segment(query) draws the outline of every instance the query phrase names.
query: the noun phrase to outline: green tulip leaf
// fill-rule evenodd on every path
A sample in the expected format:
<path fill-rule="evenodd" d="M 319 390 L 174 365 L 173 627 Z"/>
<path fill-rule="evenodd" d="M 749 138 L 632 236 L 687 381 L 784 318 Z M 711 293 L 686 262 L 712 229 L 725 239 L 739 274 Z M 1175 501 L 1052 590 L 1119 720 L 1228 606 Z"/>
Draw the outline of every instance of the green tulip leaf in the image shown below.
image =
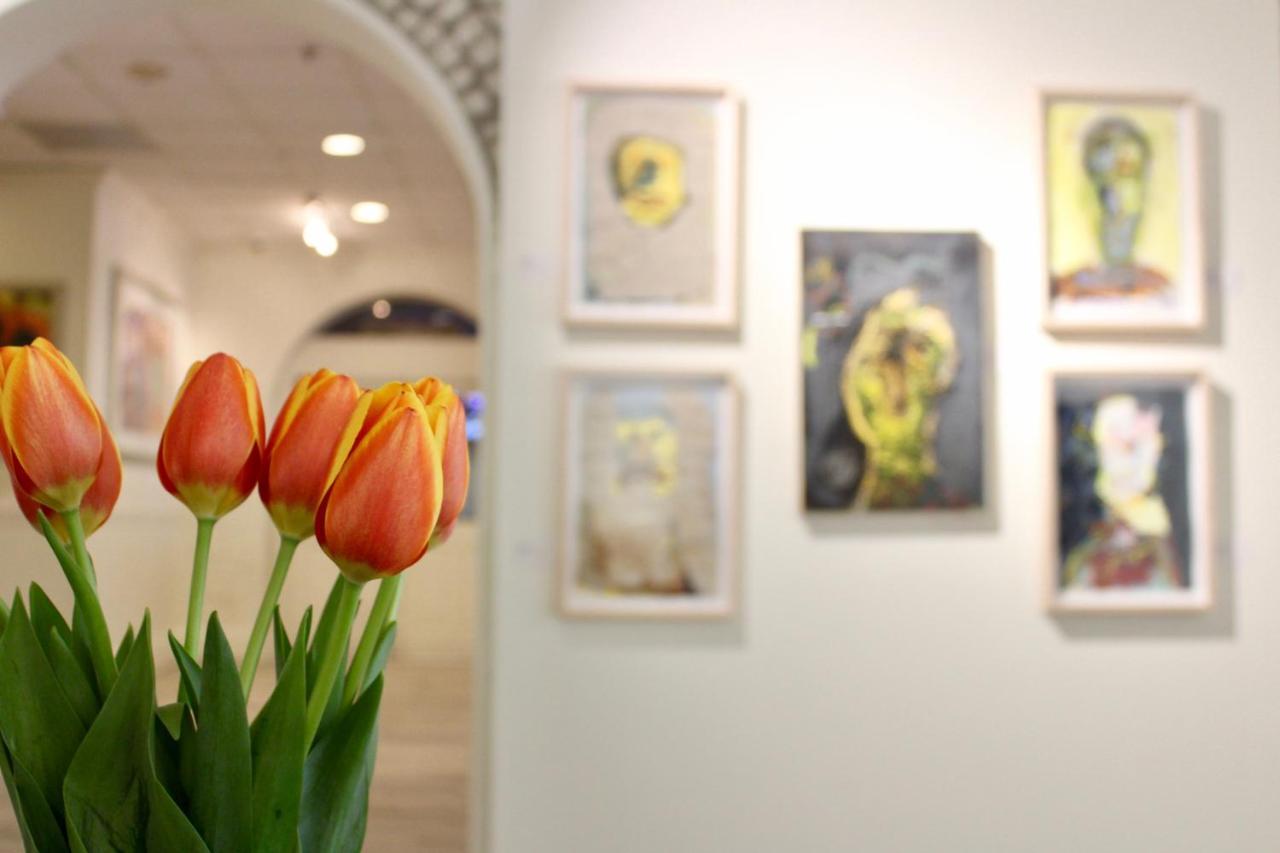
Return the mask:
<path fill-rule="evenodd" d="M 8 622 L 10 611 L 8 604 L 0 598 L 0 635 L 2 635 Z"/>
<path fill-rule="evenodd" d="M 213 853 L 242 853 L 252 848 L 252 759 L 250 730 L 236 661 L 215 612 L 209 619 L 196 717 L 194 787 L 189 790 L 191 818 Z"/>
<path fill-rule="evenodd" d="M 58 680 L 60 686 L 86 730 L 91 726 L 100 709 L 93 683 L 81 669 L 75 655 L 59 633 L 55 630 L 50 635 L 46 648 L 50 664 Z"/>
<path fill-rule="evenodd" d="M 34 849 L 40 853 L 65 853 L 68 849 L 62 828 L 35 780 L 16 759 L 12 764 L 15 784 L 21 803 L 21 812 L 34 844 Z"/>
<path fill-rule="evenodd" d="M 367 689 L 384 671 L 394 646 L 397 630 L 395 621 L 384 627 L 375 648 L 375 652 L 361 688 L 361 692 Z"/>
<path fill-rule="evenodd" d="M 274 608 L 272 621 L 273 631 L 273 646 L 276 676 L 277 680 L 281 677 L 285 664 L 289 657 L 292 649 L 292 645 L 289 639 L 287 631 L 281 616 L 279 607 Z"/>
<path fill-rule="evenodd" d="M 164 786 L 158 779 L 152 777 L 148 784 L 149 811 L 146 830 L 147 850 L 157 853 L 172 851 L 176 853 L 209 853 L 209 848 L 183 812 L 169 795 Z"/>
<path fill-rule="evenodd" d="M 86 677 L 94 687 L 100 705 L 104 698 L 98 690 L 96 673 L 93 666 L 91 648 L 91 632 L 80 608 L 73 607 L 72 622 L 72 639 L 70 647 Z"/>
<path fill-rule="evenodd" d="M 301 847 L 305 853 L 359 853 L 365 833 L 369 791 L 377 745 L 377 725 L 383 682 L 380 677 L 336 722 L 322 739 L 318 741 L 308 757 L 304 774 L 302 823 L 300 827 Z"/>
<path fill-rule="evenodd" d="M 36 634 L 48 654 L 49 649 L 47 638 L 55 631 L 70 647 L 71 637 L 71 629 L 55 605 L 39 585 L 33 582 L 29 587 L 30 619 Z"/>
<path fill-rule="evenodd" d="M 171 631 L 168 636 L 170 646 L 178 666 L 182 684 L 182 693 L 194 703 L 200 697 L 202 685 L 201 667 L 190 655 L 185 648 Z"/>
<path fill-rule="evenodd" d="M 0 741 L 0 774 L 3 778 L 5 785 L 23 841 L 23 849 L 29 853 L 39 853 L 39 849 L 36 845 L 28 826 L 16 784 L 10 755 L 6 747 Z"/>
<path fill-rule="evenodd" d="M 78 746 L 85 737 L 86 729 L 64 692 L 38 640 L 21 599 L 17 597 L 4 636 L 0 640 L 0 727 L 16 768 L 19 764 L 25 768 L 55 815 L 61 819 L 63 812 L 62 785 Z"/>
<path fill-rule="evenodd" d="M 117 649 L 115 656 L 117 667 L 122 666 L 123 662 L 127 657 L 135 638 L 135 633 L 132 625 L 129 625 Z"/>
<path fill-rule="evenodd" d="M 252 726 L 253 774 L 253 850 L 265 853 L 290 850 L 296 837 L 300 811 L 304 764 L 306 757 L 306 644 L 295 644 L 273 692 Z M 304 627 L 310 617 L 304 615 Z"/>
<path fill-rule="evenodd" d="M 64 786 L 68 829 L 86 850 L 144 850 L 147 807 L 147 781 L 152 776 L 150 759 L 154 704 L 154 670 L 149 641 L 149 616 L 143 620 L 142 641 L 135 645 L 99 714 L 69 768 Z"/>
<path fill-rule="evenodd" d="M 184 717 L 189 716 L 189 709 L 184 703 L 173 703 L 158 708 L 156 712 L 155 734 L 153 742 L 154 752 L 154 771 L 170 797 L 180 804 L 186 804 L 186 795 L 181 781 L 180 770 L 181 755 L 180 748 L 180 739 Z"/>
<path fill-rule="evenodd" d="M 313 690 L 318 673 L 320 652 L 327 646 L 329 636 L 337 629 L 338 607 L 344 581 L 343 575 L 338 574 L 327 598 L 316 626 L 309 649 L 307 665 L 308 681 L 308 701 Z"/>

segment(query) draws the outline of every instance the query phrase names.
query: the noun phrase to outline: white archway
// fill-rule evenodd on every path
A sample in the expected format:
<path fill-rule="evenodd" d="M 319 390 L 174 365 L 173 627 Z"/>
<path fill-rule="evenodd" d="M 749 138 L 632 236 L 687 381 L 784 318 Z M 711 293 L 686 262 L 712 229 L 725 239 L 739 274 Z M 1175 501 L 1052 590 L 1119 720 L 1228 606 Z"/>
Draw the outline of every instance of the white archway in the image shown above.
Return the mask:
<path fill-rule="evenodd" d="M 478 307 L 486 325 L 482 340 L 485 383 L 491 386 L 496 373 L 492 362 L 497 350 L 494 326 L 496 301 L 493 274 L 495 190 L 483 139 L 479 139 L 448 82 L 413 41 L 362 0 L 135 0 L 0 0 L 0 99 L 24 78 L 54 61 L 63 51 L 93 36 L 96 30 L 126 19 L 211 6 L 253 17 L 267 16 L 346 49 L 396 82 L 426 113 L 434 117 L 467 182 L 473 202 L 477 281 L 481 290 Z M 476 580 L 478 605 L 474 654 L 470 827 L 470 849 L 487 850 L 488 731 L 490 628 L 490 571 L 493 527 L 487 524 L 482 532 Z M 484 518 L 492 518 L 496 465 L 489 465 L 482 496 Z"/>

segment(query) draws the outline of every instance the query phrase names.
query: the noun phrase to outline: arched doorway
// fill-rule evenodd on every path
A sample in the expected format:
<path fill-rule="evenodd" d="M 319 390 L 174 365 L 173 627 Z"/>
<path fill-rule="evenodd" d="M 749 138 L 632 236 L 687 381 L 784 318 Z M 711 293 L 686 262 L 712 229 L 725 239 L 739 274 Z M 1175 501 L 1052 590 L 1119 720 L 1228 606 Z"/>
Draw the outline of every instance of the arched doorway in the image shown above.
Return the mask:
<path fill-rule="evenodd" d="M 198 0 L 109 0 L 87 5 L 71 0 L 0 0 L 0 96 L 73 45 L 90 37 L 102 27 L 125 20 L 193 9 L 216 8 L 249 16 L 267 16 L 314 35 L 319 40 L 341 46 L 397 82 L 420 109 L 432 115 L 469 187 L 473 220 L 478 307 L 482 316 L 490 317 L 493 192 L 488 152 L 450 84 L 415 42 L 367 2 L 360 0 L 279 0 L 268 5 L 246 0 L 228 0 L 215 4 Z M 471 819 L 471 848 L 482 849 L 486 756 L 486 685 L 482 674 L 487 672 L 487 533 L 478 542 L 480 556 L 475 580 L 477 609 L 474 654 L 476 676 L 472 696 Z M 297 305 L 290 313 L 282 339 L 296 338 L 322 321 L 335 308 L 338 296 Z M 105 367 L 93 367 L 86 375 L 93 391 L 100 394 L 105 384 Z M 258 367 L 274 383 L 287 365 L 282 361 Z M 82 317 L 88 348 L 103 349 L 88 319 Z M 350 300 L 371 294 L 347 293 L 340 298 Z M 484 337 L 485 349 L 493 347 L 492 336 Z"/>

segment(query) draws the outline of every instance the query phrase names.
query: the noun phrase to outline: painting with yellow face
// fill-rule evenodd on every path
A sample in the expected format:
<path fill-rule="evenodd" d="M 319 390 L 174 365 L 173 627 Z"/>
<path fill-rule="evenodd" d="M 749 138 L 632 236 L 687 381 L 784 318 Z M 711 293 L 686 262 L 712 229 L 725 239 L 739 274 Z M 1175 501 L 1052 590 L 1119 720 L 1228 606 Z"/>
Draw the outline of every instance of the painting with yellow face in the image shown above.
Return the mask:
<path fill-rule="evenodd" d="M 559 595 L 562 612 L 575 616 L 726 616 L 733 607 L 734 496 L 736 424 L 735 391 L 723 375 L 580 373 L 569 378 L 565 429 L 563 529 L 561 534 L 562 566 Z"/>
<path fill-rule="evenodd" d="M 803 234 L 804 320 L 802 331 L 805 419 L 805 492 L 807 509 L 868 511 L 926 509 L 971 509 L 983 506 L 984 478 L 984 335 L 978 240 L 973 234 L 921 234 L 807 231 Z"/>
<path fill-rule="evenodd" d="M 617 325 L 663 327 L 732 327 L 737 320 L 737 105 L 724 91 L 705 89 L 649 89 L 595 85 L 577 87 L 570 98 L 568 272 L 566 284 L 566 320 L 573 325 Z"/>
<path fill-rule="evenodd" d="M 1060 329 L 1195 327 L 1203 313 L 1196 161 L 1195 106 L 1182 98 L 1049 95 L 1044 102 L 1049 325 Z"/>
<path fill-rule="evenodd" d="M 1205 452 L 1206 393 L 1202 383 L 1189 376 L 1074 374 L 1054 377 L 1055 469 L 1057 484 L 1057 537 L 1052 585 L 1055 606 L 1066 608 L 1150 607 L 1159 609 L 1203 606 L 1208 602 Z"/>

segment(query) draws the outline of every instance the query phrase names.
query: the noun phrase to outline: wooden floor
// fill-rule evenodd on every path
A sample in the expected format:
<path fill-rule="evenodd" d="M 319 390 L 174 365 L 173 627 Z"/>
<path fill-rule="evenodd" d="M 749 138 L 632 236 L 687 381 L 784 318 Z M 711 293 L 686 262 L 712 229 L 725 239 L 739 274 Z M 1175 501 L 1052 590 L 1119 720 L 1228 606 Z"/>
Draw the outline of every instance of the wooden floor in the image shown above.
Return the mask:
<path fill-rule="evenodd" d="M 379 752 L 371 798 L 369 822 L 364 849 L 370 853 L 389 851 L 420 851 L 424 853 L 462 853 L 466 847 L 470 717 L 470 670 L 466 664 L 426 664 L 392 660 L 383 699 Z M 0 808 L 0 853 L 20 853 L 23 845 L 7 800 Z M 171 673 L 161 673 L 161 696 L 174 692 L 162 683 L 171 679 Z"/>

